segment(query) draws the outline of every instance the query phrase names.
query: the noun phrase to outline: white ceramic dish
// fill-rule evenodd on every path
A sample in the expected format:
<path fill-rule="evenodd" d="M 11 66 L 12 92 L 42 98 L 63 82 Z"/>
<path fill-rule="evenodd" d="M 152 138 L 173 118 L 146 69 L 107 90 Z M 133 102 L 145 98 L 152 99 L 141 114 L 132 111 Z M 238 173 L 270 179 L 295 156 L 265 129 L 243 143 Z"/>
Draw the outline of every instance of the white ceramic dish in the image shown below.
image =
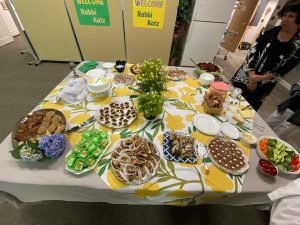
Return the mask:
<path fill-rule="evenodd" d="M 226 173 L 234 175 L 241 175 L 245 173 L 246 173 L 249 168 L 249 159 L 242 149 L 237 144 L 235 141 L 231 140 L 224 136 L 217 136 L 209 141 L 207 145 L 208 155 L 211 160 L 216 167 Z M 237 147 L 238 151 L 239 149 L 243 157 L 243 160 L 245 164 L 243 167 L 238 170 L 231 170 L 226 168 L 217 162 L 217 160 L 215 160 L 213 156 L 212 149 L 209 148 L 210 144 L 215 138 L 217 138 L 227 142 L 234 143 Z"/>
<path fill-rule="evenodd" d="M 160 155 L 159 151 L 156 145 L 152 142 L 145 138 L 142 138 L 148 141 L 147 142 L 152 144 L 156 153 L 152 152 L 151 154 L 155 154 L 159 159 L 159 160 L 156 160 L 156 166 L 153 166 L 153 173 L 146 173 L 146 176 L 140 179 L 140 181 L 131 181 L 131 182 L 121 174 L 121 176 L 123 179 L 123 181 L 119 179 L 116 173 L 118 171 L 115 169 L 113 165 L 113 161 L 117 160 L 118 162 L 118 159 L 114 158 L 113 154 L 115 153 L 120 155 L 124 154 L 124 151 L 135 151 L 137 150 L 132 150 L 124 148 L 123 148 L 121 152 L 118 152 L 118 148 L 122 147 L 121 146 L 121 143 L 124 142 L 124 139 L 119 140 L 114 144 L 111 156 L 112 160 L 111 161 L 111 169 L 115 177 L 121 182 L 125 183 L 129 185 L 139 185 L 145 183 L 153 178 L 156 174 L 160 166 Z M 129 162 L 127 165 L 124 163 L 121 164 L 124 166 L 128 166 Z M 151 162 L 149 161 L 151 160 L 147 159 L 148 162 Z M 132 159 L 129 155 L 129 157 L 132 161 Z M 152 162 L 151 165 L 153 165 Z M 119 170 L 118 170 L 119 172 L 121 171 Z M 123 175 L 125 175 L 124 172 Z"/>
<path fill-rule="evenodd" d="M 202 85 L 207 86 L 209 85 L 213 82 L 215 78 L 212 74 L 208 73 L 203 73 L 199 76 L 199 80 Z"/>
<path fill-rule="evenodd" d="M 201 132 L 208 135 L 217 135 L 221 130 L 221 123 L 215 118 L 209 115 L 205 114 L 198 114 L 193 117 L 193 123 L 196 128 Z"/>
<path fill-rule="evenodd" d="M 300 158 L 300 156 L 299 152 L 296 151 L 298 150 L 296 150 L 290 145 L 286 142 L 278 138 L 270 136 L 263 136 L 261 137 L 257 140 L 257 142 L 256 151 L 258 155 L 261 159 L 264 159 L 269 160 L 268 158 L 264 156 L 260 149 L 259 144 L 260 141 L 265 138 L 271 139 L 275 139 L 278 140 L 286 146 L 293 149 L 295 154 L 299 155 Z M 281 173 L 286 174 L 291 174 L 293 175 L 300 174 L 300 167 L 297 171 L 293 172 L 288 171 L 284 170 L 281 169 L 277 167 Z M 276 163 L 275 166 L 277 166 Z"/>
<path fill-rule="evenodd" d="M 222 123 L 221 130 L 224 135 L 232 139 L 238 139 L 240 137 L 240 133 L 238 129 L 235 126 L 228 122 L 224 122 L 226 123 Z"/>
<path fill-rule="evenodd" d="M 105 63 L 101 66 L 105 69 L 110 69 L 114 68 L 115 64 L 113 63 Z"/>
<path fill-rule="evenodd" d="M 105 76 L 105 71 L 102 69 L 95 69 L 88 71 L 86 74 L 87 76 L 92 78 L 103 77 Z"/>
<path fill-rule="evenodd" d="M 100 107 L 96 114 L 96 120 L 102 125 L 108 127 L 117 129 L 122 128 L 128 126 L 132 123 L 134 122 L 137 117 L 137 112 L 133 109 L 134 110 L 129 109 L 132 107 L 134 108 L 134 107 L 131 101 L 121 100 L 122 99 L 118 100 L 117 100 L 108 105 Z M 125 105 L 122 109 L 118 109 L 119 112 L 112 113 L 112 103 L 117 104 L 128 104 L 128 106 L 126 109 Z M 108 123 L 104 122 L 106 121 L 104 114 L 109 115 L 108 121 L 110 121 Z M 126 116 L 130 110 L 130 118 L 128 115 L 126 118 Z M 105 112 L 108 108 L 108 112 L 106 114 Z M 124 121 L 127 120 L 124 125 L 123 121 Z M 118 116 L 113 116 L 113 114 L 117 115 Z M 123 119 L 120 118 L 124 117 L 123 118 Z M 122 122 L 121 123 L 121 124 L 118 123 Z M 102 119 L 100 118 L 103 117 Z M 116 121 L 113 120 L 115 119 Z"/>
<path fill-rule="evenodd" d="M 102 91 L 100 92 L 93 92 L 93 91 L 88 88 L 90 87 L 87 87 L 87 91 L 90 93 L 94 94 L 98 97 L 106 97 L 107 96 L 109 92 L 112 87 L 112 85 L 110 82 L 110 86 Z"/>
<path fill-rule="evenodd" d="M 107 78 L 96 78 L 98 79 L 93 79 L 93 80 L 89 82 L 88 86 L 89 90 L 90 90 L 95 93 L 99 93 L 104 91 L 108 89 L 110 87 L 111 83 Z"/>
<path fill-rule="evenodd" d="M 257 143 L 257 139 L 256 136 L 249 132 L 241 132 L 240 135 L 241 142 L 247 145 L 253 145 Z"/>

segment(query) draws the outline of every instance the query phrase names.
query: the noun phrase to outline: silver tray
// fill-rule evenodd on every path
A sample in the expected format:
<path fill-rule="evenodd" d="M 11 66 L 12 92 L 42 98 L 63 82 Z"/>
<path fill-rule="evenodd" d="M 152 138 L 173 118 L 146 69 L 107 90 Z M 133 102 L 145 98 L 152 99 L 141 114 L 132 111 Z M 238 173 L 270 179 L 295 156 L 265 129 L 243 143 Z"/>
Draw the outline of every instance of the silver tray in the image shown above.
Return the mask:
<path fill-rule="evenodd" d="M 30 113 L 27 115 L 23 117 L 16 123 L 12 132 L 11 139 L 12 145 L 14 148 L 18 146 L 19 145 L 19 141 L 15 139 L 15 136 L 16 132 L 21 124 L 25 122 L 28 118 L 28 115 L 39 114 L 43 114 L 50 111 L 54 111 L 56 115 L 58 115 L 62 118 L 62 122 L 61 123 L 66 126 L 66 119 L 64 115 L 61 111 L 54 109 L 41 109 Z"/>

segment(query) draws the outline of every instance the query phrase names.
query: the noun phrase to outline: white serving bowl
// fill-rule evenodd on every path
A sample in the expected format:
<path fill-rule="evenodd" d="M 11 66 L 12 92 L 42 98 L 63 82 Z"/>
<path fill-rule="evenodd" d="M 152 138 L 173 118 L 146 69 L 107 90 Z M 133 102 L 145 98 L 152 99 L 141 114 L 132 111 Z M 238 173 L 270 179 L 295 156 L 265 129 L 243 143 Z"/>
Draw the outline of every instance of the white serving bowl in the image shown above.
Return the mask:
<path fill-rule="evenodd" d="M 90 92 L 97 93 L 103 92 L 104 91 L 110 87 L 110 81 L 106 78 L 95 78 L 97 79 L 93 79 L 89 80 L 88 84 L 88 88 Z"/>
<path fill-rule="evenodd" d="M 199 76 L 199 80 L 202 85 L 207 86 L 211 84 L 215 79 L 214 75 L 213 75 L 209 73 L 203 73 Z"/>
<path fill-rule="evenodd" d="M 95 95 L 95 97 L 99 98 L 103 98 L 107 96 L 108 96 L 110 89 L 111 91 L 112 85 L 110 82 L 109 86 L 110 87 L 108 87 L 102 91 L 100 92 L 94 92 L 87 87 L 87 91 Z"/>
<path fill-rule="evenodd" d="M 255 145 L 257 143 L 257 139 L 256 136 L 249 132 L 241 132 L 240 135 L 240 139 L 243 144 L 250 145 Z"/>

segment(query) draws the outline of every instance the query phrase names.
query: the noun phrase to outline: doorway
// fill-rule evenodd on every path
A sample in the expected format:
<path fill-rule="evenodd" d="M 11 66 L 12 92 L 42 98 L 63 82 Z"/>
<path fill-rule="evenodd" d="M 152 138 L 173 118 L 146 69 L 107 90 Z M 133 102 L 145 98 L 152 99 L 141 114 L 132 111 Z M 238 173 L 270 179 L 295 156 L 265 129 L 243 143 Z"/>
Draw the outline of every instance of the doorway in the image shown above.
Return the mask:
<path fill-rule="evenodd" d="M 229 24 L 228 29 L 229 33 L 224 35 L 223 39 L 223 43 L 220 45 L 224 48 L 231 52 L 235 52 L 241 41 L 248 26 L 249 22 L 257 8 L 259 1 L 260 0 L 240 0 L 234 12 L 233 13 L 232 18 Z M 235 35 L 230 35 L 230 34 L 234 34 Z"/>

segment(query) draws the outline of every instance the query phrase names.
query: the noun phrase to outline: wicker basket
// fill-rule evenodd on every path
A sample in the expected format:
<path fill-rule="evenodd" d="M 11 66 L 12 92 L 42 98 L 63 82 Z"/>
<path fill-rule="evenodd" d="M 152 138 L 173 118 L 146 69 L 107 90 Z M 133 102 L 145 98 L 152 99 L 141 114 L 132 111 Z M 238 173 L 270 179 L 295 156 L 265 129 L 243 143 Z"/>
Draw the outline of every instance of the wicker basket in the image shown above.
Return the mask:
<path fill-rule="evenodd" d="M 218 115 L 220 115 L 222 113 L 223 109 L 223 107 L 219 108 L 213 108 L 208 106 L 206 101 L 203 101 L 203 103 L 204 111 L 209 114 Z"/>
<path fill-rule="evenodd" d="M 221 107 L 220 108 L 212 107 L 211 107 L 208 105 L 206 100 L 209 94 L 207 91 L 204 96 L 203 102 L 202 104 L 204 108 L 204 111 L 209 114 L 218 115 L 222 113 L 223 111 L 223 103 Z M 224 100 L 223 98 L 222 102 L 222 104 Z"/>

